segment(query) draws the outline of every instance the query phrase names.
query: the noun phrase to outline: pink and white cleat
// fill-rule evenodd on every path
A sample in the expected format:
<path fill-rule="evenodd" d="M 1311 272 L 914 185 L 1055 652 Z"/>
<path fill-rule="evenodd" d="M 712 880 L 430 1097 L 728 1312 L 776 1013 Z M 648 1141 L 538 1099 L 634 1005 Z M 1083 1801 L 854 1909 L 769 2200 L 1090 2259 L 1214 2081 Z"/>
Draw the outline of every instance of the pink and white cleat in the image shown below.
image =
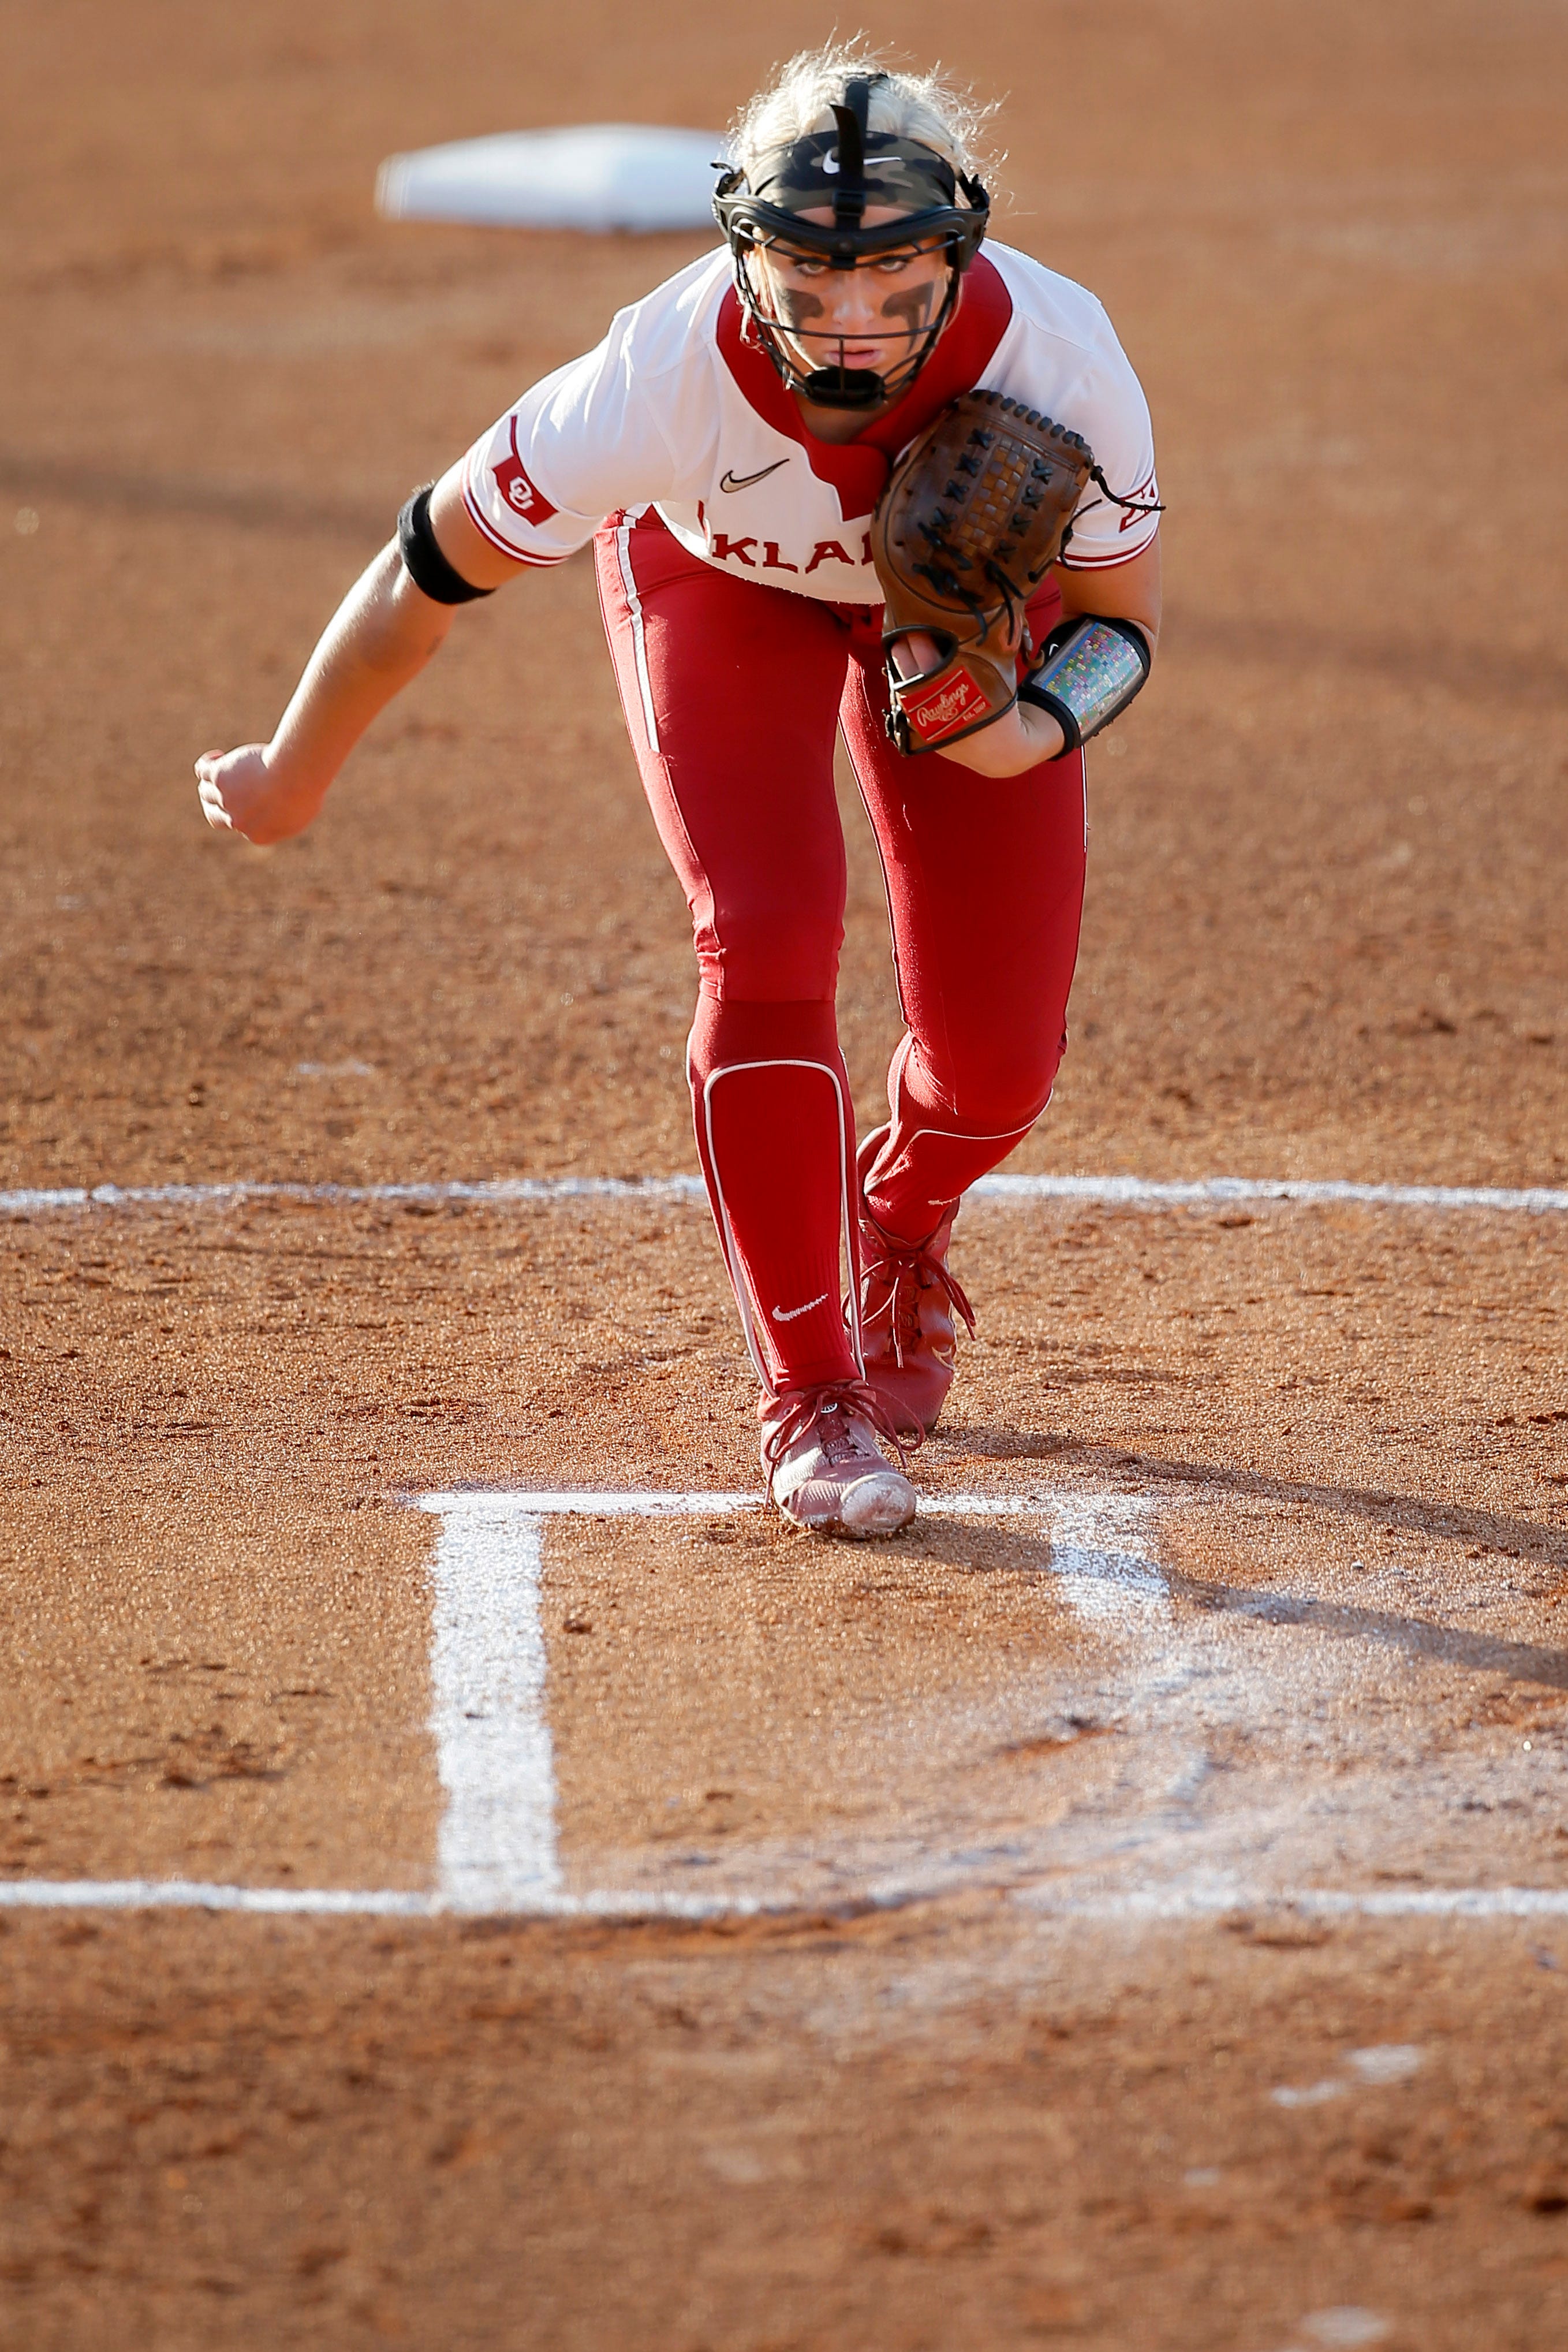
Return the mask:
<path fill-rule="evenodd" d="M 890 1463 L 877 1444 L 879 1435 L 889 1440 L 903 1461 L 905 1449 L 883 1404 L 863 1381 L 847 1380 L 764 1396 L 758 1409 L 762 1428 L 761 1458 L 770 1497 L 785 1517 L 810 1532 L 851 1538 L 886 1537 L 901 1531 L 915 1518 L 916 1493 L 902 1467 Z"/>
<path fill-rule="evenodd" d="M 859 1211 L 859 1244 L 862 1273 L 861 1319 L 866 1380 L 883 1404 L 904 1444 L 933 1433 L 955 1376 L 957 1319 L 962 1319 L 972 1337 L 976 1322 L 968 1300 L 946 1264 L 956 1209 L 948 1209 L 932 1234 L 917 1244 L 886 1233 L 873 1218 L 862 1194 Z"/>

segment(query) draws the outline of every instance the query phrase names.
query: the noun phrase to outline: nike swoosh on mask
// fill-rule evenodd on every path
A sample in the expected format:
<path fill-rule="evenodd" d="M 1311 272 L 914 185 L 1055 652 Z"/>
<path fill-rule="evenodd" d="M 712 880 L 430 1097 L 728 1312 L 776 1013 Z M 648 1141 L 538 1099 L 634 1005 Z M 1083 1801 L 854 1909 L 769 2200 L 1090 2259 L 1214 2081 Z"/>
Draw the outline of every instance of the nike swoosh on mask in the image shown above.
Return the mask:
<path fill-rule="evenodd" d="M 814 1308 L 826 1303 L 830 1294 L 825 1293 L 792 1310 L 782 1310 L 776 1307 L 771 1309 L 772 1318 L 781 1324 L 799 1318 Z"/>
<path fill-rule="evenodd" d="M 728 469 L 721 478 L 719 488 L 726 492 L 736 492 L 759 482 L 790 461 L 785 457 L 754 473 L 742 478 L 737 478 Z"/>

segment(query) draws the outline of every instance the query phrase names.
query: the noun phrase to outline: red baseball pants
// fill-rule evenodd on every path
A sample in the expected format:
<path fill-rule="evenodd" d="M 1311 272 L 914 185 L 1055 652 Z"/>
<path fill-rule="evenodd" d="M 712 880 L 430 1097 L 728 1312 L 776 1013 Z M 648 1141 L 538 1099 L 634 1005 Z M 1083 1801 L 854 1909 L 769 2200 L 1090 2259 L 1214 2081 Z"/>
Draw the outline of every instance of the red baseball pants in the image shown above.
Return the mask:
<path fill-rule="evenodd" d="M 654 821 L 691 908 L 700 978 L 688 1058 L 699 1151 L 716 1225 L 758 1373 L 775 1389 L 854 1376 L 856 1342 L 841 1312 L 841 1252 L 855 1286 L 855 1136 L 833 1009 L 846 895 L 845 853 L 832 777 L 835 728 L 841 725 L 884 868 L 901 1008 L 908 1028 L 889 1072 L 890 1125 L 868 1149 L 867 1197 L 880 1223 L 912 1241 L 925 1240 L 967 1186 L 1008 1154 L 1046 1108 L 1065 1040 L 1065 1013 L 1077 950 L 1084 877 L 1084 800 L 1081 754 L 996 782 L 935 755 L 902 756 L 885 736 L 880 609 L 830 604 L 724 572 L 687 552 L 651 509 L 605 524 L 595 544 L 602 610 L 626 720 Z M 1056 617 L 1055 587 L 1030 611 L 1037 641 Z"/>

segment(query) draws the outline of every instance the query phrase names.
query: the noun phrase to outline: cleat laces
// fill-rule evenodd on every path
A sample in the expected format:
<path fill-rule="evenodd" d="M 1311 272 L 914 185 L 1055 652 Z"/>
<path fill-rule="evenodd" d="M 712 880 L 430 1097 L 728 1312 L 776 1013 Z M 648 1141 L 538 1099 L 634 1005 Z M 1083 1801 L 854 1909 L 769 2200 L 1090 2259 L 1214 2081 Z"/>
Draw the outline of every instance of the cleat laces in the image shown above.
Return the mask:
<path fill-rule="evenodd" d="M 902 1466 L 920 1440 L 899 1431 L 887 1406 L 867 1383 L 855 1379 L 786 1391 L 779 1399 L 763 1398 L 761 1411 L 766 1419 L 774 1406 L 783 1408 L 766 1428 L 762 1448 L 764 1460 L 770 1471 L 778 1468 L 785 1454 L 811 1432 L 818 1422 L 835 1418 L 838 1426 L 823 1430 L 820 1441 L 826 1462 L 835 1467 L 853 1459 L 883 1459 L 870 1453 L 852 1423 L 858 1420 L 868 1424 L 893 1447 Z"/>
<path fill-rule="evenodd" d="M 913 1346 L 918 1341 L 920 1296 L 923 1290 L 934 1289 L 943 1296 L 956 1317 L 963 1321 L 971 1338 L 975 1336 L 976 1318 L 962 1286 L 941 1259 L 930 1254 L 925 1244 L 902 1243 L 876 1228 L 876 1257 L 866 1268 L 866 1281 L 887 1284 L 887 1300 L 862 1317 L 867 1327 L 887 1318 L 896 1365 L 904 1367 L 905 1340 Z"/>

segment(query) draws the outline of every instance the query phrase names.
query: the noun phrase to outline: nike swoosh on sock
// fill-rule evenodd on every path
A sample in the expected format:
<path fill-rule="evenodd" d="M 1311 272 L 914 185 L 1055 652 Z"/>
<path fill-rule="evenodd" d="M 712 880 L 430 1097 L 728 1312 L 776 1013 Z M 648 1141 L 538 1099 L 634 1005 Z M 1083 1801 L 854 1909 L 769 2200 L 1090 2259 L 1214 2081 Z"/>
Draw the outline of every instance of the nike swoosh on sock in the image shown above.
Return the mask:
<path fill-rule="evenodd" d="M 782 1310 L 775 1306 L 771 1310 L 772 1318 L 781 1324 L 799 1318 L 814 1308 L 827 1303 L 830 1294 L 825 1293 L 792 1310 Z"/>

